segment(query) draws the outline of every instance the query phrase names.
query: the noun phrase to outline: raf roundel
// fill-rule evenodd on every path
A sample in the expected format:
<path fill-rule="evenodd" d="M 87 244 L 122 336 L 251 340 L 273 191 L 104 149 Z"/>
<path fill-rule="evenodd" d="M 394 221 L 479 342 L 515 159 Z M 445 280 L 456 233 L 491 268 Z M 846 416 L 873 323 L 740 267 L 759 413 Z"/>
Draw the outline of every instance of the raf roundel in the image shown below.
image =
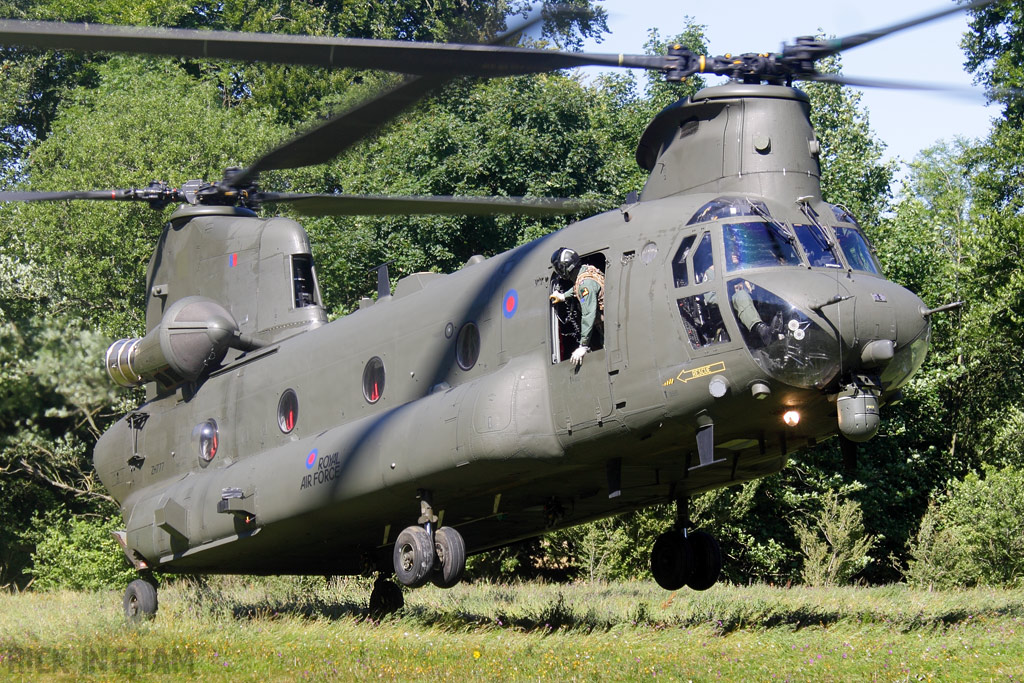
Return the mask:
<path fill-rule="evenodd" d="M 306 458 L 306 469 L 312 469 L 316 462 L 318 455 L 318 450 L 313 448 Z"/>
<path fill-rule="evenodd" d="M 516 313 L 518 306 L 518 295 L 516 290 L 512 289 L 507 292 L 504 298 L 503 307 L 503 315 L 507 318 L 512 318 Z"/>

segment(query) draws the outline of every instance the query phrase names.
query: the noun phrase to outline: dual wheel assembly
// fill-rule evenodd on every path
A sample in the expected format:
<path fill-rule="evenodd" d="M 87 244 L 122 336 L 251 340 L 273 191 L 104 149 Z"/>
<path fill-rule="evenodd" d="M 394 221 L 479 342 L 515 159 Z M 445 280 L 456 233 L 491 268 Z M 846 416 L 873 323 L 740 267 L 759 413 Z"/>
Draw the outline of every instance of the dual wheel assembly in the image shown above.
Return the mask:
<path fill-rule="evenodd" d="M 656 539 L 651 552 L 651 568 L 653 576 L 659 585 L 667 590 L 677 590 L 685 586 L 698 591 L 707 590 L 716 583 L 720 575 L 722 563 L 719 542 L 711 535 L 702 531 L 685 532 L 673 529 L 662 534 Z"/>
<path fill-rule="evenodd" d="M 422 586 L 428 581 L 441 588 L 450 588 L 460 581 L 465 569 L 466 558 L 465 543 L 458 531 L 451 527 L 442 527 L 435 530 L 431 540 L 431 532 L 421 526 L 409 526 L 400 533 L 395 543 L 393 554 L 393 560 L 396 577 L 401 584 L 411 588 Z"/>

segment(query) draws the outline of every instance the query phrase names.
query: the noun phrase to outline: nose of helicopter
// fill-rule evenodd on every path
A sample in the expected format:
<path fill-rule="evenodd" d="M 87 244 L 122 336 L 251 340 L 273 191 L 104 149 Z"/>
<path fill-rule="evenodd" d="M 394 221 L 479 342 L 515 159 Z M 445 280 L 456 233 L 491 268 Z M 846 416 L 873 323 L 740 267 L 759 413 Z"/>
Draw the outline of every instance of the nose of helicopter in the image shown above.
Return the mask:
<path fill-rule="evenodd" d="M 840 390 L 836 399 L 839 431 L 850 440 L 856 442 L 866 441 L 874 436 L 880 425 L 879 402 L 885 396 L 891 396 L 917 371 L 924 359 L 929 342 L 930 324 L 923 302 L 911 292 L 891 282 L 872 278 L 843 283 L 848 294 L 835 296 L 833 301 L 817 308 L 839 334 L 844 352 L 840 362 Z"/>
<path fill-rule="evenodd" d="M 894 283 L 877 278 L 864 277 L 845 281 L 842 288 L 846 292 L 838 294 L 823 304 L 812 305 L 839 335 L 844 351 L 840 363 L 840 374 L 861 373 L 877 374 L 883 391 L 893 391 L 903 385 L 918 368 L 923 361 L 929 341 L 930 323 L 924 303 L 912 292 Z"/>
<path fill-rule="evenodd" d="M 930 324 L 924 304 L 916 295 L 894 283 L 867 274 L 817 271 L 805 273 L 797 289 L 779 273 L 765 273 L 755 282 L 739 277 L 729 281 L 731 301 L 752 358 L 768 376 L 786 385 L 823 391 L 835 399 L 840 431 L 852 441 L 864 441 L 873 437 L 879 426 L 879 405 L 891 398 L 922 364 L 929 344 Z"/>

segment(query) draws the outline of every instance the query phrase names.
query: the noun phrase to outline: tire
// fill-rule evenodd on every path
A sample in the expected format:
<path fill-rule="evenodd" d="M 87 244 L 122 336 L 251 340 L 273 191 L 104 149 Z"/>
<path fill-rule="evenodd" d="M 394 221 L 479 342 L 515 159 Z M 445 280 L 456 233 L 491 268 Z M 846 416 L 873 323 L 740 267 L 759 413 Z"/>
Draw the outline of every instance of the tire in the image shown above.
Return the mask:
<path fill-rule="evenodd" d="M 403 530 L 399 535 L 395 543 L 393 554 L 393 560 L 396 577 L 400 583 L 408 587 L 413 588 L 424 585 L 429 578 L 434 564 L 434 548 L 429 534 L 424 528 L 417 526 L 410 526 Z"/>
<path fill-rule="evenodd" d="M 452 527 L 443 527 L 435 531 L 435 563 L 429 579 L 433 584 L 441 588 L 450 588 L 458 583 L 461 579 L 465 569 L 466 554 L 464 541 L 460 533 Z"/>
<path fill-rule="evenodd" d="M 686 585 L 690 575 L 692 563 L 689 545 L 681 534 L 673 529 L 662 534 L 656 539 L 651 552 L 651 571 L 657 583 L 666 590 L 677 590 Z"/>
<path fill-rule="evenodd" d="M 701 531 L 696 531 L 689 534 L 687 539 L 693 559 L 693 567 L 687 585 L 694 590 L 701 591 L 709 589 L 717 582 L 720 575 L 722 564 L 720 545 L 713 535 Z"/>
<path fill-rule="evenodd" d="M 123 606 L 126 619 L 131 623 L 154 618 L 158 608 L 157 589 L 152 583 L 142 579 L 137 579 L 128 584 L 123 600 Z"/>

